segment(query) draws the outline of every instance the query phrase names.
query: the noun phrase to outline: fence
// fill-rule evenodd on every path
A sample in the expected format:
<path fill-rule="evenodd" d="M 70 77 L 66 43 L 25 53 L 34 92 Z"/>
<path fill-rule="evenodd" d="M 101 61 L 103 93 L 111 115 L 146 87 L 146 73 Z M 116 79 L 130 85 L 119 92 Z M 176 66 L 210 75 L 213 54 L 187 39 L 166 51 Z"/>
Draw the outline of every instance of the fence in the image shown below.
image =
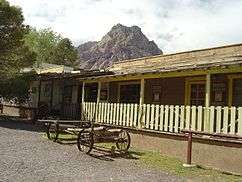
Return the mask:
<path fill-rule="evenodd" d="M 98 103 L 85 102 L 83 105 L 83 112 L 89 120 L 95 120 L 95 122 L 103 123 L 107 124 L 123 126 L 142 129 L 147 129 L 151 130 L 175 133 L 179 133 L 183 129 L 191 129 L 195 131 L 204 131 L 212 133 L 235 134 L 242 135 L 242 107 L 226 107 L 216 106 L 218 107 L 211 106 L 207 108 L 200 106 L 183 106 L 163 105 L 145 104 L 141 105 L 135 104 L 109 103 Z"/>

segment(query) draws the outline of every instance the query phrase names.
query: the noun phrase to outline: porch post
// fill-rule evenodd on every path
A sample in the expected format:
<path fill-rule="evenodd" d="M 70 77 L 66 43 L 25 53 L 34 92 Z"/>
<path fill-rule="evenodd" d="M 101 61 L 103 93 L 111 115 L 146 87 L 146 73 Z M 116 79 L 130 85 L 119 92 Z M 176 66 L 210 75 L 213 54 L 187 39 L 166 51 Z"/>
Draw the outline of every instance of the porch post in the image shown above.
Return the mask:
<path fill-rule="evenodd" d="M 85 98 L 85 82 L 83 82 L 82 85 L 82 106 L 84 104 L 85 100 L 84 96 Z"/>
<path fill-rule="evenodd" d="M 143 119 L 143 111 L 144 97 L 145 81 L 142 77 L 140 84 L 140 96 L 139 109 L 139 113 L 138 117 L 139 115 L 138 124 L 138 128 L 141 129 L 144 124 Z"/>
<path fill-rule="evenodd" d="M 85 112 L 84 114 L 84 109 L 85 95 L 85 82 L 83 82 L 82 85 L 82 97 L 81 110 L 81 119 L 84 120 L 86 119 Z"/>
<path fill-rule="evenodd" d="M 98 86 L 97 99 L 97 103 L 101 102 L 100 101 L 100 97 L 101 87 L 101 81 L 98 82 Z"/>
<path fill-rule="evenodd" d="M 144 104 L 144 92 L 145 80 L 143 79 L 141 79 L 140 93 L 140 104 L 139 102 L 140 105 Z"/>
<path fill-rule="evenodd" d="M 204 130 L 208 132 L 209 131 L 210 123 L 210 109 L 209 111 L 210 103 L 210 99 L 211 83 L 211 75 L 209 72 L 206 76 L 206 90 L 205 103 L 206 113 Z"/>

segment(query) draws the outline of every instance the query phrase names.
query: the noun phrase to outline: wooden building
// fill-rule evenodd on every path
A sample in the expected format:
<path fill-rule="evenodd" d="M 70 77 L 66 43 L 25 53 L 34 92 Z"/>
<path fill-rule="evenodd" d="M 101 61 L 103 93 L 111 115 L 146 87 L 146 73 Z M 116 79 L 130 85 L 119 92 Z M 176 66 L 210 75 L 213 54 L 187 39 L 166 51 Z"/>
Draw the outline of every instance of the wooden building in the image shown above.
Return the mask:
<path fill-rule="evenodd" d="M 81 114 L 86 116 L 90 120 L 106 125 L 112 125 L 131 129 L 132 145 L 141 148 L 157 150 L 163 154 L 179 158 L 184 161 L 187 144 L 180 130 L 189 129 L 196 131 L 217 134 L 221 136 L 233 137 L 234 141 L 229 141 L 220 137 L 217 138 L 197 136 L 194 143 L 193 160 L 196 163 L 229 171 L 235 172 L 241 174 L 242 168 L 242 155 L 241 140 L 235 138 L 242 135 L 242 44 L 238 44 L 214 48 L 164 55 L 128 60 L 115 63 L 104 72 L 89 72 L 77 74 L 62 74 L 41 76 L 32 85 L 32 90 L 37 90 L 32 94 L 36 107 L 42 102 L 47 102 L 52 111 L 56 109 L 66 118 L 80 118 Z"/>
<path fill-rule="evenodd" d="M 65 74 L 54 77 L 48 76 L 47 81 L 43 74 L 41 78 L 41 92 L 35 95 L 34 98 L 38 95 L 38 103 L 46 101 L 51 109 L 57 108 L 60 112 L 64 108 L 76 108 L 75 112 L 79 117 L 82 110 L 90 119 L 93 118 L 99 122 L 114 124 L 118 124 L 154 130 L 160 130 L 166 132 L 178 132 L 184 128 L 191 128 L 195 130 L 214 132 L 221 132 L 229 134 L 242 134 L 242 122 L 239 122 L 240 110 L 242 103 L 242 44 L 233 45 L 193 51 L 128 60 L 118 62 L 109 67 L 106 72 L 87 72 L 84 74 Z M 82 103 L 83 109 L 79 108 Z M 68 106 L 70 103 L 72 107 Z"/>
<path fill-rule="evenodd" d="M 194 130 L 232 134 L 242 134 L 241 110 L 242 102 L 242 44 L 212 48 L 172 54 L 155 56 L 123 61 L 113 64 L 108 70 L 114 73 L 110 75 L 94 76 L 79 79 L 82 83 L 84 92 L 82 101 L 85 113 L 99 122 L 136 127 L 144 129 L 159 130 L 166 132 L 178 132 L 185 128 L 190 128 Z"/>

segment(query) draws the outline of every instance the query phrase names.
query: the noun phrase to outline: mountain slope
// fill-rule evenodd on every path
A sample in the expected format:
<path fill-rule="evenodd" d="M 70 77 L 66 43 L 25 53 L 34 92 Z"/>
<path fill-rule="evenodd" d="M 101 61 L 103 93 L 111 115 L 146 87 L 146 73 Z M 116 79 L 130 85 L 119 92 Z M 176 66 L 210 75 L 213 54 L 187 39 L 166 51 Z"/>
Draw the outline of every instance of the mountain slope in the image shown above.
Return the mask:
<path fill-rule="evenodd" d="M 104 68 L 108 66 L 117 61 L 154 55 L 162 54 L 162 52 L 155 43 L 154 41 L 149 41 L 149 39 L 142 33 L 141 29 L 137 26 L 127 27 L 120 24 L 116 24 L 118 25 L 113 26 L 111 30 L 104 36 L 102 37 L 101 41 L 97 41 L 87 42 L 78 46 L 77 50 L 79 54 L 80 60 L 80 68 L 87 69 L 99 69 Z"/>

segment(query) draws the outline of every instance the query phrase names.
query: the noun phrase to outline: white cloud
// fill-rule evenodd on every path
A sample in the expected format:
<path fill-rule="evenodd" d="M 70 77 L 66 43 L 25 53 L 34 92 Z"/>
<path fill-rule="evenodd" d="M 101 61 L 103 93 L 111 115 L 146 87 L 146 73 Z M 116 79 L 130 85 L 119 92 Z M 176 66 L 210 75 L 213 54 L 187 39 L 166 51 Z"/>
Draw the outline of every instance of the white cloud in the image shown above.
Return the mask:
<path fill-rule="evenodd" d="M 224 0 L 152 0 L 96 0 L 22 0 L 9 0 L 11 4 L 20 6 L 23 10 L 26 23 L 39 29 L 42 28 L 50 27 L 55 31 L 66 37 L 68 37 L 77 45 L 82 42 L 90 40 L 99 40 L 115 24 L 120 23 L 128 26 L 135 25 L 140 26 L 149 39 L 154 40 L 162 50 L 166 53 L 217 46 L 242 42 L 242 28 L 241 24 L 242 12 L 242 1 L 238 0 L 232 0 L 230 1 Z"/>

